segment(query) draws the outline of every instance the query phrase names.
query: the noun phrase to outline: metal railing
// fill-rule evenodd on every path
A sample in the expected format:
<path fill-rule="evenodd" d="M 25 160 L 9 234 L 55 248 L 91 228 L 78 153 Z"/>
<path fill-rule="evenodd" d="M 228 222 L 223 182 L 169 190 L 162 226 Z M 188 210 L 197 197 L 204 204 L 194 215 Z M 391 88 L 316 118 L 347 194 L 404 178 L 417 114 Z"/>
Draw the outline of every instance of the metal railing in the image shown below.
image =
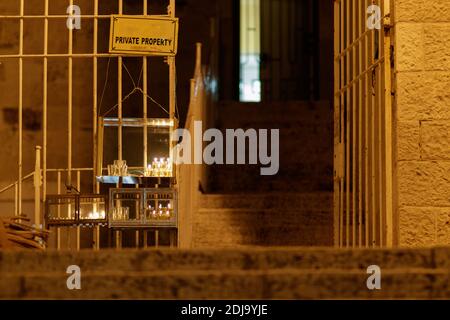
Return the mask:
<path fill-rule="evenodd" d="M 208 173 L 206 165 L 196 164 L 182 164 L 177 166 L 177 180 L 179 191 L 179 201 L 178 205 L 180 214 L 179 217 L 179 247 L 184 248 L 191 247 L 192 237 L 193 218 L 199 204 L 199 197 L 201 193 L 201 189 L 207 190 L 208 186 Z M 201 121 L 204 128 L 209 126 L 213 123 L 212 90 L 208 86 L 208 80 L 211 75 L 210 69 L 202 65 L 202 44 L 197 43 L 195 71 L 194 76 L 190 84 L 190 101 L 185 124 L 185 129 L 189 131 L 192 138 L 194 135 L 194 121 Z M 190 153 L 193 154 L 193 149 Z"/>
<path fill-rule="evenodd" d="M 334 195 L 335 245 L 341 247 L 390 247 L 394 245 L 393 192 L 393 162 L 392 145 L 393 141 L 392 106 L 392 69 L 391 60 L 392 54 L 390 25 L 392 1 L 388 0 L 334 0 L 335 37 L 334 56 L 335 91 L 334 102 L 335 136 L 334 140 L 335 150 Z M 368 8 L 374 4 L 381 12 L 380 29 L 375 25 L 370 29 L 367 22 L 369 17 Z"/>

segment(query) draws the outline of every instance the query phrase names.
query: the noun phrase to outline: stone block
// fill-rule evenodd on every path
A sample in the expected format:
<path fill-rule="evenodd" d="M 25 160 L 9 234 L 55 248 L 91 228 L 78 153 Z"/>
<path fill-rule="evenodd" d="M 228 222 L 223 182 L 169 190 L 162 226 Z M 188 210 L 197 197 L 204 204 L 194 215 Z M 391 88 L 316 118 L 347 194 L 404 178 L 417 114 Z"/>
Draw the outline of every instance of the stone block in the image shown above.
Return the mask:
<path fill-rule="evenodd" d="M 409 22 L 450 22 L 450 0 L 417 0 L 413 1 L 407 0 L 394 0 L 393 2 L 395 7 L 395 21 L 398 22 L 408 21 Z"/>
<path fill-rule="evenodd" d="M 398 181 L 399 206 L 435 206 L 450 207 L 450 182 L 449 178 L 450 168 L 450 162 L 446 161 L 402 161 L 398 163 L 398 169 L 397 173 Z"/>
<path fill-rule="evenodd" d="M 397 136 L 398 156 L 398 160 L 420 160 L 420 138 L 419 121 L 399 121 L 397 124 Z"/>
<path fill-rule="evenodd" d="M 448 23 L 435 23 L 425 24 L 423 30 L 423 42 L 419 40 L 415 41 L 417 45 L 421 45 L 423 55 L 417 58 L 422 61 L 426 70 L 450 70 L 450 22 Z M 411 54 L 417 53 L 421 49 L 417 49 Z M 420 33 L 416 37 L 420 40 Z M 411 33 L 415 32 L 411 29 Z M 407 53 L 402 51 L 405 55 Z M 402 42 L 401 45 L 405 45 Z M 426 59 L 423 58 L 425 55 Z"/>
<path fill-rule="evenodd" d="M 420 128 L 420 150 L 421 158 L 425 160 L 450 160 L 450 123 L 447 121 L 422 121 Z"/>
<path fill-rule="evenodd" d="M 420 23 L 402 23 L 397 24 L 395 28 L 396 58 L 396 67 L 397 71 L 419 71 L 424 69 L 425 56 L 424 39 L 424 25 Z"/>
<path fill-rule="evenodd" d="M 450 72 L 444 71 L 430 71 L 428 72 L 399 72 L 397 75 L 397 119 L 401 121 L 416 120 L 439 120 L 450 119 L 450 89 Z"/>
<path fill-rule="evenodd" d="M 399 218 L 399 244 L 403 247 L 415 247 L 430 246 L 436 244 L 436 212 L 435 208 L 404 207 L 403 207 L 398 210 Z"/>
<path fill-rule="evenodd" d="M 424 9 L 424 5 L 427 0 L 417 0 L 413 2 L 409 0 L 397 0 L 393 2 L 395 7 L 395 22 L 404 22 L 402 21 L 414 22 L 423 21 L 424 15 L 423 16 Z"/>

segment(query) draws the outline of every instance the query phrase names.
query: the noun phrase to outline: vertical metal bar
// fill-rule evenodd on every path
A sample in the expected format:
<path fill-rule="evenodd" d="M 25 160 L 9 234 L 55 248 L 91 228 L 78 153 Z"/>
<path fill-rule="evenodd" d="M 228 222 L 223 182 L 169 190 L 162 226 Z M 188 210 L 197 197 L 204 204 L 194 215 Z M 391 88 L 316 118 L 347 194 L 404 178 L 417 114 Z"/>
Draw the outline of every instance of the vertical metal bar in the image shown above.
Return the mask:
<path fill-rule="evenodd" d="M 340 1 L 334 0 L 334 217 L 333 221 L 334 229 L 334 245 L 339 247 L 339 233 L 340 201 L 339 203 L 340 195 L 339 189 L 341 176 L 340 171 L 340 163 L 341 159 L 340 150 L 341 143 L 340 138 L 340 108 L 341 110 L 340 98 L 341 97 L 335 94 L 340 90 L 340 84 L 338 80 L 340 76 L 340 60 L 336 59 L 340 52 L 340 29 L 339 25 Z"/>
<path fill-rule="evenodd" d="M 374 98 L 374 87 L 376 79 L 374 77 L 374 70 L 371 70 L 370 75 L 370 95 L 371 117 L 370 115 L 371 123 L 371 140 L 370 144 L 371 162 L 371 203 L 372 207 L 371 214 L 371 226 L 372 232 L 371 237 L 372 247 L 376 247 L 376 211 L 377 213 L 376 204 L 376 163 L 375 150 L 376 146 L 375 133 L 375 124 L 376 106 Z M 369 65 L 373 65 L 374 61 L 374 32 L 373 29 L 370 33 L 369 60 Z"/>
<path fill-rule="evenodd" d="M 15 194 L 14 199 L 15 199 L 14 204 L 14 216 L 18 216 L 19 215 L 18 208 L 18 200 L 19 202 L 18 195 L 18 184 L 17 181 L 14 185 L 14 196 Z"/>
<path fill-rule="evenodd" d="M 148 113 L 147 115 L 148 109 L 147 111 L 148 106 L 147 102 L 148 102 L 147 98 L 148 94 L 148 85 L 147 80 L 148 82 L 147 65 L 147 58 L 145 55 L 143 58 L 143 68 L 142 66 L 143 72 L 142 74 L 143 78 L 143 117 L 144 121 L 143 134 L 143 160 L 144 170 L 148 165 L 148 126 L 147 121 Z M 147 0 L 143 0 L 143 15 L 147 15 L 148 11 Z"/>
<path fill-rule="evenodd" d="M 377 197 L 378 195 L 377 204 L 377 220 L 378 246 L 381 247 L 383 243 L 383 235 L 382 233 L 383 229 L 382 224 L 383 226 L 383 182 L 383 146 L 382 127 L 383 123 L 382 116 L 382 109 L 383 107 L 381 99 L 382 95 L 381 94 L 382 87 L 381 82 L 382 74 L 381 69 L 381 65 L 379 65 L 376 70 L 376 91 L 377 117 L 376 121 L 377 131 L 377 169 L 376 167 L 377 175 Z M 377 33 L 377 37 L 379 40 L 379 33 Z"/>
<path fill-rule="evenodd" d="M 147 249 L 148 245 L 148 232 L 149 231 L 145 230 L 143 232 L 143 248 L 146 249 Z"/>
<path fill-rule="evenodd" d="M 73 107 L 73 52 L 73 32 L 72 28 L 69 28 L 68 55 L 68 110 L 67 127 L 68 133 L 67 142 L 68 146 L 67 157 L 67 169 L 68 167 L 67 176 L 67 184 L 72 186 L 72 133 L 73 129 L 72 125 Z M 71 235 L 72 229 L 68 227 L 67 238 L 67 247 L 71 249 Z M 72 215 L 72 209 L 70 203 L 68 206 L 68 216 Z M 73 6 L 73 0 L 70 0 L 68 5 Z"/>
<path fill-rule="evenodd" d="M 392 144 L 393 140 L 392 127 L 392 106 L 391 83 L 391 38 L 390 31 L 391 17 L 390 0 L 384 0 L 384 9 L 383 16 L 387 18 L 384 19 L 384 47 L 385 85 L 384 89 L 385 103 L 385 128 L 386 144 L 385 148 L 386 156 L 386 166 L 385 170 L 386 176 L 386 247 L 393 247 L 394 243 L 393 237 L 394 233 L 393 228 L 393 172 L 392 163 L 393 159 Z"/>
<path fill-rule="evenodd" d="M 59 227 L 57 227 L 56 234 L 57 251 L 61 249 L 61 231 Z M 57 174 L 57 194 L 60 195 L 61 193 L 61 171 L 58 171 Z M 61 216 L 61 209 L 59 204 L 58 206 L 57 217 L 60 218 Z"/>
<path fill-rule="evenodd" d="M 351 85 L 351 104 L 352 122 L 351 126 L 352 144 L 352 181 L 351 185 L 352 199 L 352 247 L 356 247 L 356 231 L 357 223 L 356 219 L 357 215 L 356 203 L 357 189 L 357 160 L 356 156 L 357 152 L 357 109 L 356 102 L 357 98 L 356 93 L 357 84 L 356 82 Z M 355 42 L 356 36 L 356 13 L 355 9 L 357 0 L 351 0 L 351 43 Z M 354 45 L 351 50 L 351 73 L 352 71 L 351 82 L 356 78 L 356 48 Z"/>
<path fill-rule="evenodd" d="M 175 119 L 176 97 L 176 72 L 175 57 L 168 57 L 169 71 L 169 113 L 170 123 L 175 124 L 169 128 L 171 137 L 173 132 L 176 128 L 175 126 L 176 124 Z M 169 0 L 169 8 L 168 13 L 171 18 L 175 18 L 176 12 L 176 7 L 175 0 Z M 173 165 L 173 173 L 175 176 L 177 171 L 176 169 L 175 162 Z M 174 143 L 173 141 L 170 146 L 170 154 L 172 154 L 172 150 Z"/>
<path fill-rule="evenodd" d="M 365 224 L 365 247 L 368 248 L 369 246 L 369 228 L 370 224 L 369 217 L 370 200 L 369 193 L 369 176 L 370 172 L 369 167 L 369 108 L 368 110 L 369 105 L 368 101 L 369 97 L 369 75 L 365 73 L 363 86 L 364 88 L 364 98 L 363 102 L 364 120 L 364 208 L 365 216 L 364 220 Z M 366 34 L 363 40 L 363 70 L 366 71 L 368 67 L 368 63 L 367 56 L 369 54 L 368 47 L 368 39 Z M 361 12 L 362 16 L 366 17 L 366 12 L 368 5 L 368 0 L 363 1 L 364 4 Z M 363 29 L 364 33 L 366 29 L 366 19 L 363 19 Z"/>
<path fill-rule="evenodd" d="M 142 218 L 142 216 L 145 212 L 145 206 L 143 209 L 140 205 L 140 201 L 138 199 L 136 202 L 137 213 L 136 220 L 141 220 Z M 136 248 L 139 248 L 140 236 L 140 232 L 141 231 L 137 230 L 135 232 L 135 244 Z M 134 188 L 139 189 L 139 184 L 136 184 Z M 142 199 L 143 201 L 145 200 L 143 199 Z"/>
<path fill-rule="evenodd" d="M 115 243 L 116 249 L 119 249 L 120 247 L 120 231 L 115 231 Z"/>
<path fill-rule="evenodd" d="M 363 82 L 363 78 L 360 77 L 358 81 L 358 93 L 357 91 L 358 99 L 357 107 L 358 113 L 358 246 L 363 248 L 363 188 L 362 184 L 363 174 L 363 152 L 364 148 L 363 141 L 362 136 L 363 138 L 363 97 L 362 99 L 363 93 L 362 88 Z M 357 0 L 357 7 L 356 14 L 358 18 L 357 21 L 358 28 L 357 33 L 357 38 L 359 38 L 363 32 L 364 28 L 363 25 L 364 21 L 363 14 L 361 16 L 362 0 Z M 363 44 L 362 40 L 359 40 L 357 49 L 358 57 L 358 62 L 357 73 L 359 77 L 363 72 L 362 65 L 362 48 Z"/>
<path fill-rule="evenodd" d="M 40 229 L 41 227 L 40 207 L 41 203 L 40 201 L 41 173 L 41 147 L 36 145 L 35 150 L 35 159 L 34 182 L 34 221 L 35 227 Z"/>
<path fill-rule="evenodd" d="M 67 180 L 69 185 L 71 185 L 72 158 L 72 123 L 73 101 L 73 56 L 72 58 L 73 50 L 73 30 L 69 27 L 69 31 L 68 54 L 69 54 L 68 61 L 68 156 L 67 154 L 68 162 L 68 170 L 67 175 L 68 173 Z M 73 0 L 70 0 L 70 6 L 73 6 Z"/>
<path fill-rule="evenodd" d="M 346 247 L 350 247 L 350 181 L 350 175 L 351 163 L 350 154 L 351 124 L 351 88 L 348 88 L 346 92 L 346 158 L 346 222 Z M 350 47 L 350 20 L 351 22 L 350 1 L 352 0 L 346 0 L 346 48 Z M 351 61 L 349 51 L 346 54 L 346 85 L 350 84 L 350 65 Z"/>
<path fill-rule="evenodd" d="M 48 59 L 46 55 L 43 61 L 43 122 L 42 126 L 43 134 L 42 165 L 43 177 L 43 200 L 45 203 L 47 192 L 47 142 L 48 138 L 47 133 L 47 123 L 48 101 Z M 49 0 L 45 0 L 44 7 L 45 20 L 44 21 L 44 55 L 48 54 L 48 31 L 49 25 L 48 21 L 49 7 Z"/>
<path fill-rule="evenodd" d="M 18 173 L 18 209 L 19 215 L 22 215 L 22 189 L 23 167 L 23 61 L 22 54 L 23 56 L 24 21 L 23 17 L 24 15 L 24 0 L 20 0 L 20 12 L 19 41 L 19 54 L 21 55 L 19 58 L 19 113 L 18 117 L 19 125 L 19 150 Z"/>
<path fill-rule="evenodd" d="M 344 188 L 345 184 L 345 156 L 344 152 L 346 146 L 345 133 L 346 124 L 345 121 L 345 110 L 346 106 L 345 101 L 345 96 L 344 92 L 339 94 L 340 99 L 341 111 L 341 119 L 340 123 L 341 129 L 341 138 L 340 136 L 341 144 L 340 153 L 341 157 L 340 164 L 341 171 L 340 188 L 340 247 L 344 247 L 344 210 L 345 192 Z M 344 0 L 339 1 L 340 5 L 340 52 L 344 51 L 345 45 L 345 4 Z M 340 89 L 345 86 L 345 62 L 346 56 L 342 56 L 340 59 Z"/>
<path fill-rule="evenodd" d="M 384 183 L 385 177 L 385 153 L 384 124 L 384 64 L 380 63 L 378 70 L 378 74 L 379 76 L 377 92 L 379 104 L 379 117 L 378 121 L 379 139 L 379 164 L 378 169 L 379 191 L 379 218 L 378 216 L 379 224 L 379 240 L 380 238 L 379 246 L 384 247 L 384 235 L 385 227 L 384 229 L 385 203 L 385 187 Z M 383 34 L 380 29 L 378 33 L 379 53 L 379 59 L 384 59 L 384 45 Z M 379 4 L 382 14 L 383 12 L 383 0 Z"/>
<path fill-rule="evenodd" d="M 96 179 L 96 175 L 102 175 L 102 173 L 97 171 L 99 166 L 98 162 L 98 107 L 97 103 L 98 85 L 98 58 L 94 56 L 93 59 L 93 179 L 93 183 L 94 193 L 100 193 L 100 186 Z M 98 11 L 98 0 L 94 0 L 94 15 L 93 44 L 93 50 L 94 54 L 98 54 L 98 17 L 97 19 Z M 98 224 L 94 229 L 93 242 L 94 240 L 94 249 L 99 250 L 100 248 L 100 227 Z M 105 214 L 109 214 L 106 211 Z"/>
<path fill-rule="evenodd" d="M 118 128 L 118 160 L 122 160 L 123 159 L 122 150 L 122 141 L 123 137 L 122 132 L 123 127 L 122 120 L 122 101 L 123 97 L 122 90 L 122 56 L 119 56 L 118 59 L 118 119 L 119 123 Z M 118 10 L 120 15 L 123 14 L 123 0 L 118 0 L 119 2 L 119 6 Z"/>
<path fill-rule="evenodd" d="M 97 146 L 98 124 L 97 120 L 98 116 L 97 96 L 98 86 L 98 59 L 95 55 L 97 54 L 98 50 L 98 17 L 97 19 L 98 11 L 98 0 L 94 0 L 94 15 L 95 17 L 93 23 L 93 55 L 94 53 L 93 62 L 93 118 L 92 122 L 93 128 L 93 137 L 92 135 L 93 143 L 93 190 L 95 193 L 97 184 L 95 177 L 98 173 L 100 175 L 102 174 L 97 172 Z"/>
<path fill-rule="evenodd" d="M 122 56 L 119 56 L 118 59 L 118 80 L 117 78 L 118 84 L 118 124 L 118 160 L 122 160 L 122 136 L 123 138 L 122 131 L 122 101 L 123 97 L 122 90 L 122 69 L 123 65 L 122 60 Z M 116 248 L 121 248 L 122 244 L 122 235 L 121 231 L 116 231 L 115 235 L 116 237 Z M 120 15 L 123 14 L 123 0 L 118 0 L 118 12 Z M 120 186 L 117 184 L 117 188 Z"/>
<path fill-rule="evenodd" d="M 76 229 L 76 247 L 77 251 L 79 251 L 81 247 L 81 230 L 80 226 L 77 226 Z M 80 193 L 81 191 L 81 173 L 78 169 L 77 174 L 77 189 Z M 81 208 L 78 208 L 80 211 L 80 212 L 77 213 L 81 216 Z"/>

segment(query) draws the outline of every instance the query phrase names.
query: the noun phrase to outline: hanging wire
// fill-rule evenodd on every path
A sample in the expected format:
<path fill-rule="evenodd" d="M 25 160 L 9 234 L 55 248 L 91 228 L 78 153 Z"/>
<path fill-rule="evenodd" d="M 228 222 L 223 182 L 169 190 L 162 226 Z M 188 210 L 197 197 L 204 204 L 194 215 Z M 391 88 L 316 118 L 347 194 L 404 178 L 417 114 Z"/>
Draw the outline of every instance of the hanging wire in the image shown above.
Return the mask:
<path fill-rule="evenodd" d="M 132 76 L 125 63 L 124 63 L 122 64 L 126 72 L 131 80 L 133 84 L 133 88 L 121 101 L 121 102 L 125 102 L 131 96 L 135 93 L 138 92 L 142 93 L 144 96 L 156 105 L 162 109 L 165 113 L 169 114 L 171 113 L 152 97 L 149 95 L 144 93 L 144 90 L 140 87 L 140 83 L 142 78 L 143 72 L 143 65 L 138 79 L 137 85 Z M 110 59 L 109 57 L 106 73 L 106 77 L 104 86 L 101 99 L 100 106 L 99 110 L 101 110 L 101 106 L 106 88 L 108 80 L 109 70 Z M 116 103 L 116 104 L 106 111 L 102 116 L 104 117 L 106 116 L 116 108 L 118 107 L 119 103 Z"/>
<path fill-rule="evenodd" d="M 107 85 L 109 76 L 109 70 L 111 57 L 109 57 L 107 62 L 107 66 L 106 71 L 105 80 L 103 88 L 99 105 L 99 113 L 101 113 L 101 109 Z"/>

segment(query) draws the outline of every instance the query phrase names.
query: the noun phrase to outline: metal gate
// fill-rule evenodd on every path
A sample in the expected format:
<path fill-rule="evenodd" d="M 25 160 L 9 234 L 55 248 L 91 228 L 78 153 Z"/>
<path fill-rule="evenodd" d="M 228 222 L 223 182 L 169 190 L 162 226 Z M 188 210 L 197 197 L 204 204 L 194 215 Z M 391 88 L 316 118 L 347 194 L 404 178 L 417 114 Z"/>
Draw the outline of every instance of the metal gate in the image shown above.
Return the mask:
<path fill-rule="evenodd" d="M 392 128 L 392 59 L 391 33 L 390 25 L 392 4 L 390 0 L 334 0 L 334 104 L 335 134 L 334 143 L 335 147 L 334 168 L 334 233 L 335 245 L 341 247 L 392 247 L 394 242 L 393 223 L 393 158 L 392 147 L 393 139 Z"/>
<path fill-rule="evenodd" d="M 64 181 L 72 188 L 81 190 L 82 183 L 89 186 L 89 192 L 99 193 L 100 187 L 95 177 L 105 169 L 98 161 L 98 150 L 97 146 L 99 130 L 97 120 L 100 115 L 103 94 L 99 97 L 99 62 L 108 60 L 107 72 L 110 60 L 115 61 L 117 70 L 117 86 L 116 115 L 119 120 L 117 142 L 118 159 L 122 161 L 123 139 L 123 104 L 134 93 L 142 94 L 142 116 L 144 123 L 142 140 L 144 146 L 143 163 L 147 163 L 147 121 L 150 111 L 149 101 L 155 101 L 148 90 L 150 57 L 144 56 L 133 57 L 141 60 L 142 71 L 136 84 L 126 66 L 123 55 L 110 53 L 100 45 L 106 36 L 100 31 L 101 21 L 109 21 L 112 14 L 126 14 L 124 8 L 133 1 L 115 0 L 117 11 L 110 2 L 95 0 L 85 1 L 86 7 L 82 7 L 83 13 L 73 11 L 76 1 L 72 0 L 59 1 L 43 0 L 37 7 L 24 0 L 15 0 L 7 11 L 5 5 L 0 7 L 0 22 L 11 21 L 18 22 L 7 32 L 13 35 L 17 35 L 18 51 L 13 53 L 15 46 L 5 46 L 5 40 L 0 38 L 0 49 L 10 49 L 11 52 L 0 51 L 0 63 L 7 61 L 17 61 L 18 100 L 18 171 L 18 180 L 5 188 L 1 189 L 0 193 L 13 192 L 14 215 L 23 215 L 24 182 L 34 176 L 35 200 L 35 210 L 33 222 L 38 226 L 42 224 L 41 204 L 45 201 L 50 190 L 61 195 Z M 24 174 L 24 98 L 26 94 L 24 83 L 30 72 L 24 64 L 31 60 L 42 63 L 42 168 L 40 163 L 41 147 L 37 147 L 36 173 Z M 64 61 L 67 65 L 67 119 L 57 119 L 67 123 L 66 150 L 67 163 L 61 168 L 48 168 L 48 161 L 56 150 L 49 148 L 49 140 L 55 138 L 48 129 L 55 124 L 49 121 L 49 99 L 52 93 L 49 87 L 49 70 L 56 61 Z M 92 108 L 92 143 L 93 149 L 92 168 L 78 168 L 74 160 L 75 144 L 81 142 L 74 139 L 74 97 L 77 93 L 74 84 L 74 73 L 81 70 L 74 67 L 78 60 L 90 61 L 91 71 L 88 63 L 82 66 L 82 71 L 92 74 L 92 91 L 79 93 L 90 96 Z M 170 120 L 174 122 L 176 106 L 176 75 L 175 56 L 164 57 L 168 67 L 168 107 L 166 111 Z M 79 35 L 78 42 L 82 36 L 86 43 L 92 38 L 92 44 L 82 52 L 76 51 L 75 44 L 77 29 L 66 27 L 74 19 L 81 19 L 86 27 L 87 33 Z M 25 40 L 27 35 L 33 34 L 30 27 L 27 31 L 24 25 L 30 21 L 34 21 L 43 26 L 42 35 L 36 39 L 31 53 Z M 167 12 L 159 15 L 175 18 L 175 0 L 166 0 Z M 100 227 L 96 227 L 93 243 L 95 248 L 100 249 Z M 140 0 L 143 16 L 149 15 L 149 0 Z M 50 51 L 50 41 L 58 43 L 60 49 L 58 53 Z M 80 249 L 80 227 L 76 227 L 76 248 Z M 134 87 L 131 93 L 123 91 L 130 82 L 133 82 Z M 61 248 L 60 234 L 58 230 L 56 235 L 57 249 Z M 51 35 L 52 29 L 58 31 L 57 37 Z M 41 47 L 37 44 L 39 40 L 43 41 Z M 37 87 L 41 83 L 35 83 L 33 89 Z M 11 85 L 15 79 L 6 82 Z M 142 80 L 142 88 L 138 87 Z M 33 31 L 37 34 L 40 29 Z M 61 12 L 67 8 L 67 12 Z"/>

